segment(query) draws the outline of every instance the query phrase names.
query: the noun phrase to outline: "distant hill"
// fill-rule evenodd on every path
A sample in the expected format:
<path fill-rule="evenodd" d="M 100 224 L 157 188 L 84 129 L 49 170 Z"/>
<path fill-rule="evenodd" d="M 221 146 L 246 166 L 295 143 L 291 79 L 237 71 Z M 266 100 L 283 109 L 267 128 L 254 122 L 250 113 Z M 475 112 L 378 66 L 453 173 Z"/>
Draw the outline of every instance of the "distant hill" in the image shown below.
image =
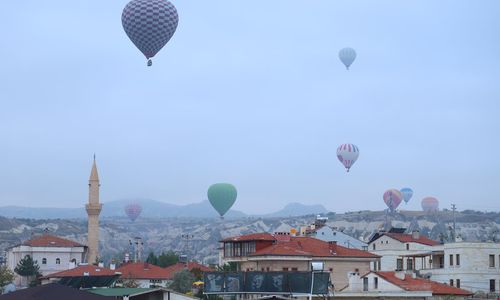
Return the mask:
<path fill-rule="evenodd" d="M 101 217 L 105 218 L 112 217 L 125 217 L 124 208 L 127 204 L 132 202 L 140 204 L 143 209 L 140 217 L 151 218 L 166 218 L 175 217 L 198 218 L 215 218 L 219 216 L 207 200 L 201 202 L 184 205 L 179 205 L 148 199 L 123 199 L 104 203 Z M 58 218 L 71 219 L 86 218 L 86 213 L 84 207 L 80 208 L 45 208 L 10 206 L 0 207 L 0 215 L 5 217 L 12 218 L 47 219 L 60 219 Z M 325 213 L 328 211 L 321 205 L 306 205 L 298 203 L 292 203 L 287 205 L 282 209 L 276 212 L 270 214 L 253 216 L 254 217 L 284 217 L 305 215 L 321 213 Z M 230 219 L 250 217 L 251 216 L 237 210 L 230 210 L 224 217 Z"/>

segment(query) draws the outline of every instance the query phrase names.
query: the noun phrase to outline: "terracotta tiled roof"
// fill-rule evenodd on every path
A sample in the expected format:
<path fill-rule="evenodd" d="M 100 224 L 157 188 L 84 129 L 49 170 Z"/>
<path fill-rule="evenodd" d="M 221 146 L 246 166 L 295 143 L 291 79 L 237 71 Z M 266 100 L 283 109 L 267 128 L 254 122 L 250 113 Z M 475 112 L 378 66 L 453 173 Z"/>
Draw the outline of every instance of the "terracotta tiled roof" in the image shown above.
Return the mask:
<path fill-rule="evenodd" d="M 117 271 L 92 265 L 82 265 L 75 268 L 55 273 L 50 274 L 43 277 L 44 278 L 60 278 L 67 277 L 84 276 L 84 273 L 88 273 L 88 275 L 93 276 L 107 276 L 114 275 Z"/>
<path fill-rule="evenodd" d="M 380 271 L 375 273 L 387 281 L 400 287 L 408 291 L 426 291 L 431 290 L 433 295 L 462 295 L 466 296 L 473 294 L 469 291 L 433 281 L 425 279 L 419 278 L 413 278 L 411 275 L 405 274 L 404 280 L 397 277 L 395 272 L 382 272 Z"/>
<path fill-rule="evenodd" d="M 184 263 L 179 263 L 181 262 L 178 263 L 165 268 L 170 276 L 169 279 L 173 279 L 175 273 L 176 273 L 185 269 L 186 269 L 186 264 Z M 194 262 L 189 262 L 188 266 L 188 270 L 192 271 L 190 270 L 197 268 L 201 270 L 202 272 L 206 272 L 213 271 L 212 269 L 204 265 Z"/>
<path fill-rule="evenodd" d="M 233 242 L 240 241 L 275 241 L 275 237 L 272 234 L 268 233 L 257 233 L 253 234 L 250 234 L 227 238 L 221 241 L 226 242 L 230 242 L 235 241 Z"/>
<path fill-rule="evenodd" d="M 27 241 L 25 241 L 22 245 L 34 247 L 85 247 L 85 246 L 79 243 L 66 239 L 61 238 L 56 236 L 45 234 L 44 235 L 38 236 L 35 237 Z"/>
<path fill-rule="evenodd" d="M 161 279 L 166 280 L 170 278 L 169 274 L 167 270 L 158 266 L 141 262 L 136 263 L 128 263 L 123 265 L 115 271 L 122 273 L 121 278 L 132 279 Z"/>
<path fill-rule="evenodd" d="M 324 257 L 351 257 L 374 258 L 380 257 L 369 252 L 356 249 L 348 248 L 337 245 L 333 245 L 327 242 L 317 239 L 309 237 L 290 237 L 290 241 L 285 241 L 275 242 L 274 244 L 259 250 L 249 255 L 252 256 L 282 255 L 287 256 L 301 256 Z"/>
<path fill-rule="evenodd" d="M 406 243 L 412 242 L 432 246 L 437 245 L 440 243 L 438 241 L 432 240 L 425 236 L 421 236 L 417 239 L 413 238 L 414 237 L 410 234 L 398 233 L 384 233 L 384 235 L 386 235 L 401 242 Z"/>

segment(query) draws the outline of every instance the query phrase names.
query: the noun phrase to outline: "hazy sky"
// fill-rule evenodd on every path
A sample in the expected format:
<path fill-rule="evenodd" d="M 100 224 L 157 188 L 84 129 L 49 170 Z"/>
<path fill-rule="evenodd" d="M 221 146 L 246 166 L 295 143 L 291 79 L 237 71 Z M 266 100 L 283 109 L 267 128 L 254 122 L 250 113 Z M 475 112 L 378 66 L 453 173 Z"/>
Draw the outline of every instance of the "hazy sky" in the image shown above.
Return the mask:
<path fill-rule="evenodd" d="M 87 183 L 94 151 L 96 155 L 101 179 L 101 202 L 138 197 L 183 204 L 205 200 L 207 187 L 214 182 L 232 182 L 240 192 L 234 208 L 250 213 L 274 211 L 291 201 L 323 205 L 334 211 L 383 209 L 382 194 L 387 188 L 413 187 L 415 194 L 407 209 L 419 209 L 422 197 L 436 196 L 444 208 L 455 202 L 459 209 L 500 210 L 498 187 L 500 183 L 500 19 L 500 1 L 401 1 L 265 0 L 175 1 L 181 21 L 173 38 L 154 60 L 151 69 L 121 28 L 121 12 L 127 0 L 104 1 L 100 0 L 19 0 L 3 2 L 0 12 L 0 103 L 0 205 L 82 207 L 87 200 Z M 355 143 L 362 153 L 350 173 L 346 173 L 334 154 L 338 144 Z M 347 72 L 336 55 L 345 45 L 355 48 L 359 57 Z"/>

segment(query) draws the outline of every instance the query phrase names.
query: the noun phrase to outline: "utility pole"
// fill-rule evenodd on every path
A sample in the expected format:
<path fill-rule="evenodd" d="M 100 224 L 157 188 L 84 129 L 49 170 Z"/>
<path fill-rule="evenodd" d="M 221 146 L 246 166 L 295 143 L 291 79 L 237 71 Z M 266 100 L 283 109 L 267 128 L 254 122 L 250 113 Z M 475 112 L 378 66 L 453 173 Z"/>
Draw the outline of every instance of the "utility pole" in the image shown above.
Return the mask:
<path fill-rule="evenodd" d="M 455 204 L 451 204 L 452 211 L 453 217 L 453 242 L 456 242 L 456 218 L 455 216 L 456 206 Z"/>
<path fill-rule="evenodd" d="M 135 236 L 134 241 L 129 240 L 130 247 L 131 246 L 133 246 L 134 250 L 134 262 L 140 262 L 142 259 L 143 242 L 141 237 L 136 237 Z"/>
<path fill-rule="evenodd" d="M 185 243 L 184 250 L 186 257 L 186 268 L 190 267 L 189 266 L 189 258 L 188 254 L 189 248 L 189 240 L 194 238 L 194 235 L 190 234 L 182 234 L 181 237 L 183 239 L 185 239 Z"/>

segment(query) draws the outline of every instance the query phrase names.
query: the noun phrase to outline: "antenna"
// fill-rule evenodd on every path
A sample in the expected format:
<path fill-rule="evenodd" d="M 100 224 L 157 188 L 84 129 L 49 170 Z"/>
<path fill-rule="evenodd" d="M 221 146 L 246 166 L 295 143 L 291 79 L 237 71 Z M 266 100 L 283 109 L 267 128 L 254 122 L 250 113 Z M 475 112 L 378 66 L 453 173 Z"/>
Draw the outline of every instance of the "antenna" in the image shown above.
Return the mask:
<path fill-rule="evenodd" d="M 455 217 L 456 206 L 455 204 L 451 204 L 452 209 L 453 213 L 453 242 L 456 242 L 456 215 Z"/>

